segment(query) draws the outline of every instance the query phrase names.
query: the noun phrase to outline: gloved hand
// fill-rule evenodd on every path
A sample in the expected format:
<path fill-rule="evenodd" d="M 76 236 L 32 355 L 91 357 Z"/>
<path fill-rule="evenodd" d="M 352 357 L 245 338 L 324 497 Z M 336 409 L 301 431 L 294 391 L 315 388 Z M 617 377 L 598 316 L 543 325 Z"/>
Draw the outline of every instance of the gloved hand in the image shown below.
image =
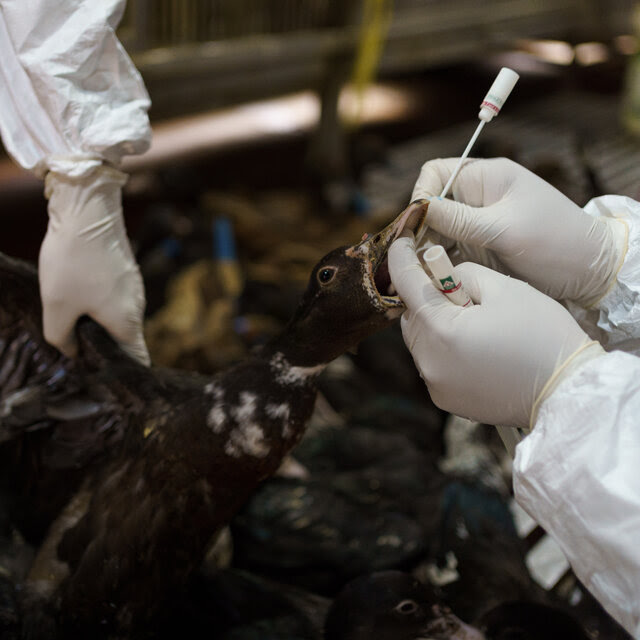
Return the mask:
<path fill-rule="evenodd" d="M 467 293 L 476 304 L 465 308 L 453 304 L 433 284 L 421 266 L 416 254 L 414 236 L 404 236 L 395 241 L 389 250 L 389 268 L 392 281 L 407 308 L 401 319 L 403 337 L 436 405 L 451 413 L 489 424 L 528 428 L 538 402 L 549 388 L 553 376 L 554 384 L 569 369 L 568 364 L 579 353 L 595 357 L 605 353 L 600 344 L 592 342 L 564 307 L 525 283 L 472 263 L 458 264 L 456 271 Z"/>
<path fill-rule="evenodd" d="M 47 173 L 45 184 L 45 195 L 48 199 L 49 225 L 39 254 L 39 274 L 43 311 L 43 327 L 45 339 L 69 356 L 75 356 L 77 349 L 74 333 L 75 323 L 79 316 L 87 314 L 104 326 L 127 353 L 147 366 L 150 361 L 143 335 L 142 324 L 145 302 L 143 282 L 126 234 L 121 207 L 121 189 L 126 181 L 126 175 L 116 169 L 102 165 L 85 177 L 73 178 L 52 172 Z"/>
<path fill-rule="evenodd" d="M 459 241 L 462 254 L 465 258 L 521 278 L 553 298 L 571 300 L 586 307 L 595 305 L 607 292 L 614 281 L 626 253 L 627 232 L 626 223 L 616 219 L 590 216 L 556 189 L 525 168 L 509 160 L 500 158 L 488 160 L 468 160 L 452 184 L 452 200 L 431 198 L 426 224 L 444 236 Z M 456 158 L 426 162 L 413 190 L 412 200 L 439 195 L 457 163 Z"/>

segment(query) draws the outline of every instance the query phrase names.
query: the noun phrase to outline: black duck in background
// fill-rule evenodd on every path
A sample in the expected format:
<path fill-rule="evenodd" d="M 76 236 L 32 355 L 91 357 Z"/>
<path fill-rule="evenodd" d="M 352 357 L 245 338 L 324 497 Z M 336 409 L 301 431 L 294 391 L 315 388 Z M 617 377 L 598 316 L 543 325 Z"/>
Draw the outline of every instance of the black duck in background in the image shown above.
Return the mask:
<path fill-rule="evenodd" d="M 438 599 L 431 589 L 408 574 L 396 571 L 385 571 L 360 577 L 347 584 L 334 600 L 327 616 L 325 627 L 325 640 L 573 640 L 585 640 L 589 638 L 576 620 L 563 611 L 543 604 L 524 602 L 507 602 L 490 610 L 471 625 L 465 623 Z"/>
<path fill-rule="evenodd" d="M 483 612 L 508 600 L 520 599 L 545 601 L 547 593 L 533 581 L 525 564 L 526 547 L 523 540 L 518 537 L 508 503 L 508 497 L 478 483 L 452 476 L 446 484 L 441 495 L 441 516 L 430 554 L 431 563 L 427 567 L 426 575 L 438 575 L 444 578 L 434 586 L 437 596 L 444 601 L 465 620 L 475 620 Z M 455 574 L 455 579 L 446 580 L 444 572 L 451 566 Z"/>
<path fill-rule="evenodd" d="M 381 394 L 358 408 L 350 407 L 346 421 L 335 415 L 336 424 L 313 422 L 293 454 L 308 472 L 303 477 L 274 477 L 263 484 L 233 520 L 234 565 L 290 586 L 295 586 L 333 598 L 345 584 L 358 576 L 395 568 L 409 572 L 426 585 L 437 603 L 446 603 L 463 621 L 479 621 L 486 612 L 513 601 L 530 603 L 529 612 L 537 605 L 568 611 L 588 631 L 589 637 L 622 640 L 629 638 L 578 584 L 563 581 L 562 588 L 548 593 L 533 581 L 525 563 L 527 544 L 518 537 L 509 504 L 510 495 L 482 482 L 482 477 L 466 477 L 443 471 L 441 460 L 441 421 L 434 411 L 406 397 Z M 362 377 L 357 386 L 367 386 L 365 375 L 352 370 L 350 379 Z M 336 376 L 331 367 L 323 374 Z"/>
<path fill-rule="evenodd" d="M 304 477 L 269 479 L 252 497 L 232 522 L 236 566 L 331 597 L 348 581 L 362 574 L 388 569 L 406 569 L 431 582 L 442 600 L 455 602 L 461 615 L 471 619 L 479 612 L 513 597 L 536 598 L 543 591 L 532 581 L 524 561 L 526 549 L 516 532 L 508 504 L 509 496 L 441 470 L 443 416 L 432 407 L 394 392 L 371 394 L 359 407 L 344 405 L 338 421 L 346 414 L 342 424 L 311 425 L 293 454 L 308 472 Z M 351 371 L 348 380 L 360 379 L 359 386 L 367 387 L 366 377 Z M 321 377 L 335 375 L 333 364 Z"/>
<path fill-rule="evenodd" d="M 325 625 L 325 640 L 418 640 L 422 639 L 445 640 L 484 640 L 481 633 L 463 622 L 437 601 L 430 588 L 405 573 L 397 571 L 384 571 L 362 576 L 348 583 L 337 596 L 328 613 Z"/>
<path fill-rule="evenodd" d="M 403 311 L 401 300 L 391 294 L 385 251 L 404 227 L 418 228 L 424 220 L 426 203 L 411 204 L 388 228 L 354 246 L 333 250 L 315 267 L 300 307 L 283 332 L 246 360 L 212 378 L 163 369 L 146 369 L 127 358 L 99 326 L 88 320 L 78 324 L 79 358 L 72 363 L 43 341 L 40 324 L 41 311 L 35 270 L 8 258 L 0 257 L 0 336 L 2 343 L 0 374 L 0 486 L 12 499 L 11 516 L 39 548 L 24 590 L 26 634 L 33 638 L 55 637 L 58 629 L 94 637 L 153 625 L 153 620 L 197 567 L 213 534 L 228 522 L 263 480 L 275 472 L 284 456 L 298 440 L 314 407 L 317 374 L 332 360 L 370 334 L 389 325 Z"/>
<path fill-rule="evenodd" d="M 434 473 L 408 439 L 399 433 L 379 433 L 361 427 L 328 427 L 301 443 L 293 455 L 310 472 L 307 478 L 272 478 L 258 490 L 232 522 L 235 565 L 249 571 L 261 573 L 279 581 L 328 596 L 334 595 L 344 583 L 360 574 L 383 569 L 414 566 L 424 555 L 439 520 L 439 497 L 442 487 L 442 478 Z"/>

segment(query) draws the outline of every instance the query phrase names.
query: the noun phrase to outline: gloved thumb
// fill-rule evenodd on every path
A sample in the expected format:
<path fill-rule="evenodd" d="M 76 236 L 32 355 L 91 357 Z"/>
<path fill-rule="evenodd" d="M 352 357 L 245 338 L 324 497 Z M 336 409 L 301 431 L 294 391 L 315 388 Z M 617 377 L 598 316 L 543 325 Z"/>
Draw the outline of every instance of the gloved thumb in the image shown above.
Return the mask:
<path fill-rule="evenodd" d="M 389 272 L 392 282 L 399 296 L 410 312 L 415 313 L 425 306 L 437 308 L 442 305 L 452 305 L 433 284 L 430 278 L 424 270 L 416 253 L 415 239 L 412 233 L 404 232 L 391 246 L 388 253 Z"/>
<path fill-rule="evenodd" d="M 75 329 L 78 313 L 71 313 L 66 303 L 50 303 L 43 305 L 43 334 L 47 342 L 54 345 L 65 355 L 70 358 L 75 358 L 77 354 L 77 341 L 75 337 Z M 134 319 L 124 327 L 117 327 L 113 334 L 122 350 L 134 359 L 146 366 L 150 366 L 150 356 L 145 342 L 141 324 Z"/>
<path fill-rule="evenodd" d="M 472 245 L 490 247 L 496 236 L 492 223 L 493 217 L 487 208 L 476 208 L 464 203 L 437 197 L 432 197 L 429 203 L 428 213 L 426 223 L 433 229 L 442 235 L 460 242 Z"/>
<path fill-rule="evenodd" d="M 495 297 L 499 297 L 506 284 L 507 280 L 513 282 L 509 277 L 482 265 L 470 262 L 464 262 L 459 264 L 455 268 L 456 274 L 460 280 L 465 291 L 475 304 L 481 304 L 485 301 L 490 301 Z"/>

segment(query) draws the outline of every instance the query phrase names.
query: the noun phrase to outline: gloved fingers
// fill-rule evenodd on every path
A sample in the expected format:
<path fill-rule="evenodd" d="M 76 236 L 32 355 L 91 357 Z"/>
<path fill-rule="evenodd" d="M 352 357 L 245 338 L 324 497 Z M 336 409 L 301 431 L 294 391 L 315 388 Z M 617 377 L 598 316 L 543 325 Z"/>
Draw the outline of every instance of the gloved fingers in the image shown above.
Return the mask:
<path fill-rule="evenodd" d="M 108 303 L 102 303 L 88 312 L 92 317 L 106 329 L 124 351 L 143 365 L 150 365 L 150 360 L 143 333 L 143 323 L 144 311 L 146 303 L 142 279 L 138 267 L 132 267 L 121 277 L 118 288 L 118 294 Z"/>
<path fill-rule="evenodd" d="M 391 245 L 388 255 L 389 269 L 391 279 L 399 296 L 411 313 L 416 313 L 425 306 L 434 305 L 451 304 L 433 284 L 430 278 L 425 272 L 416 253 L 415 240 L 412 234 L 410 236 L 402 235 Z"/>
<path fill-rule="evenodd" d="M 50 344 L 54 346 L 65 355 L 70 358 L 74 358 L 77 354 L 77 344 L 74 331 L 75 325 L 78 315 L 70 311 L 68 306 L 63 301 L 49 302 L 44 295 L 42 302 L 43 308 L 43 313 L 42 317 L 43 325 L 43 334 L 46 341 Z"/>
<path fill-rule="evenodd" d="M 411 201 L 418 199 L 429 199 L 440 195 L 449 177 L 453 171 L 457 161 L 454 157 L 445 159 L 438 159 L 427 161 L 421 168 L 419 176 L 412 192 Z"/>
<path fill-rule="evenodd" d="M 462 262 L 456 268 L 456 274 L 460 280 L 464 289 L 475 304 L 481 304 L 488 290 L 493 284 L 495 276 L 505 277 L 481 265 L 470 262 Z"/>
<path fill-rule="evenodd" d="M 460 280 L 463 288 L 475 304 L 481 304 L 485 301 L 490 300 L 504 288 L 505 281 L 510 281 L 508 277 L 489 268 L 470 262 L 463 262 L 456 266 L 456 274 Z"/>
<path fill-rule="evenodd" d="M 138 325 L 133 331 L 133 338 L 129 341 L 125 342 L 118 339 L 119 347 L 133 359 L 145 366 L 150 366 L 151 362 L 148 350 L 145 341 L 142 326 Z"/>
<path fill-rule="evenodd" d="M 490 248 L 496 239 L 499 238 L 503 229 L 497 229 L 494 223 L 496 218 L 491 208 L 485 207 L 476 208 L 465 203 L 447 199 L 433 198 L 430 201 L 427 216 L 427 224 L 437 232 L 447 237 L 462 243 Z"/>
<path fill-rule="evenodd" d="M 425 224 L 423 227 L 423 233 L 416 236 L 416 245 L 418 254 L 422 253 L 427 249 L 433 246 L 438 245 L 442 246 L 447 250 L 451 249 L 456 245 L 456 240 L 447 237 L 439 233 Z"/>
<path fill-rule="evenodd" d="M 147 347 L 145 343 L 141 317 L 136 314 L 124 317 L 115 317 L 111 314 L 97 313 L 90 313 L 91 317 L 97 322 L 105 327 L 123 351 L 141 364 L 147 366 L 151 363 Z"/>
<path fill-rule="evenodd" d="M 414 325 L 414 315 L 408 310 L 402 314 L 400 321 L 403 339 L 408 350 L 413 354 L 416 349 L 416 344 L 420 336 L 420 330 L 416 331 Z M 419 371 L 420 369 L 420 363 L 416 361 L 416 365 Z"/>
<path fill-rule="evenodd" d="M 460 158 L 432 159 L 423 164 L 420 173 L 413 190 L 411 200 L 412 202 L 418 199 L 428 199 L 439 196 L 454 170 Z"/>
<path fill-rule="evenodd" d="M 110 305 L 103 305 L 97 310 L 83 310 L 73 309 L 63 301 L 49 302 L 43 291 L 43 332 L 45 340 L 57 348 L 68 357 L 72 358 L 76 357 L 78 348 L 75 333 L 75 326 L 78 318 L 85 313 L 90 316 L 107 330 L 127 354 L 145 366 L 150 365 L 150 357 L 145 343 L 143 331 L 143 318 L 145 303 L 144 294 L 133 295 L 128 301 L 126 310 L 115 301 Z"/>
<path fill-rule="evenodd" d="M 504 274 L 510 275 L 510 270 L 506 268 L 502 261 L 494 251 L 488 249 L 478 245 L 473 245 L 466 243 L 458 243 L 457 262 L 455 256 L 451 258 L 454 265 L 464 262 L 471 262 L 479 264 Z"/>

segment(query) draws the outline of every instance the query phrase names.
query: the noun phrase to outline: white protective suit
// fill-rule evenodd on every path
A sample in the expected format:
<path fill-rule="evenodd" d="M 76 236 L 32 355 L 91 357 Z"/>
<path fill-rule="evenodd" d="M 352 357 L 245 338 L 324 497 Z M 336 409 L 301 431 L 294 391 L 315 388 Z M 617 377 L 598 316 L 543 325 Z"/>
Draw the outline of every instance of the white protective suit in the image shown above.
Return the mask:
<path fill-rule="evenodd" d="M 533 431 L 517 446 L 513 472 L 514 491 L 517 500 L 559 544 L 579 578 L 611 614 L 636 638 L 640 638 L 640 358 L 630 354 L 640 355 L 640 203 L 621 196 L 605 196 L 592 200 L 584 209 L 591 214 L 626 218 L 629 228 L 628 249 L 614 286 L 598 304 L 598 311 L 587 312 L 575 306 L 569 306 L 572 313 L 591 337 L 599 340 L 609 353 L 589 361 L 560 381 L 552 393 L 541 403 Z"/>
<path fill-rule="evenodd" d="M 145 302 L 142 281 L 124 229 L 120 195 L 126 176 L 117 170 L 123 155 L 142 153 L 150 146 L 151 131 L 147 112 L 150 102 L 142 79 L 114 33 L 124 11 L 126 0 L 0 0 L 0 132 L 6 150 L 19 165 L 47 180 L 45 195 L 49 200 L 49 227 L 40 254 L 40 279 L 45 337 L 70 356 L 75 352 L 73 330 L 77 317 L 85 312 L 103 324 L 130 354 L 146 364 L 149 360 L 142 336 L 142 317 Z"/>

